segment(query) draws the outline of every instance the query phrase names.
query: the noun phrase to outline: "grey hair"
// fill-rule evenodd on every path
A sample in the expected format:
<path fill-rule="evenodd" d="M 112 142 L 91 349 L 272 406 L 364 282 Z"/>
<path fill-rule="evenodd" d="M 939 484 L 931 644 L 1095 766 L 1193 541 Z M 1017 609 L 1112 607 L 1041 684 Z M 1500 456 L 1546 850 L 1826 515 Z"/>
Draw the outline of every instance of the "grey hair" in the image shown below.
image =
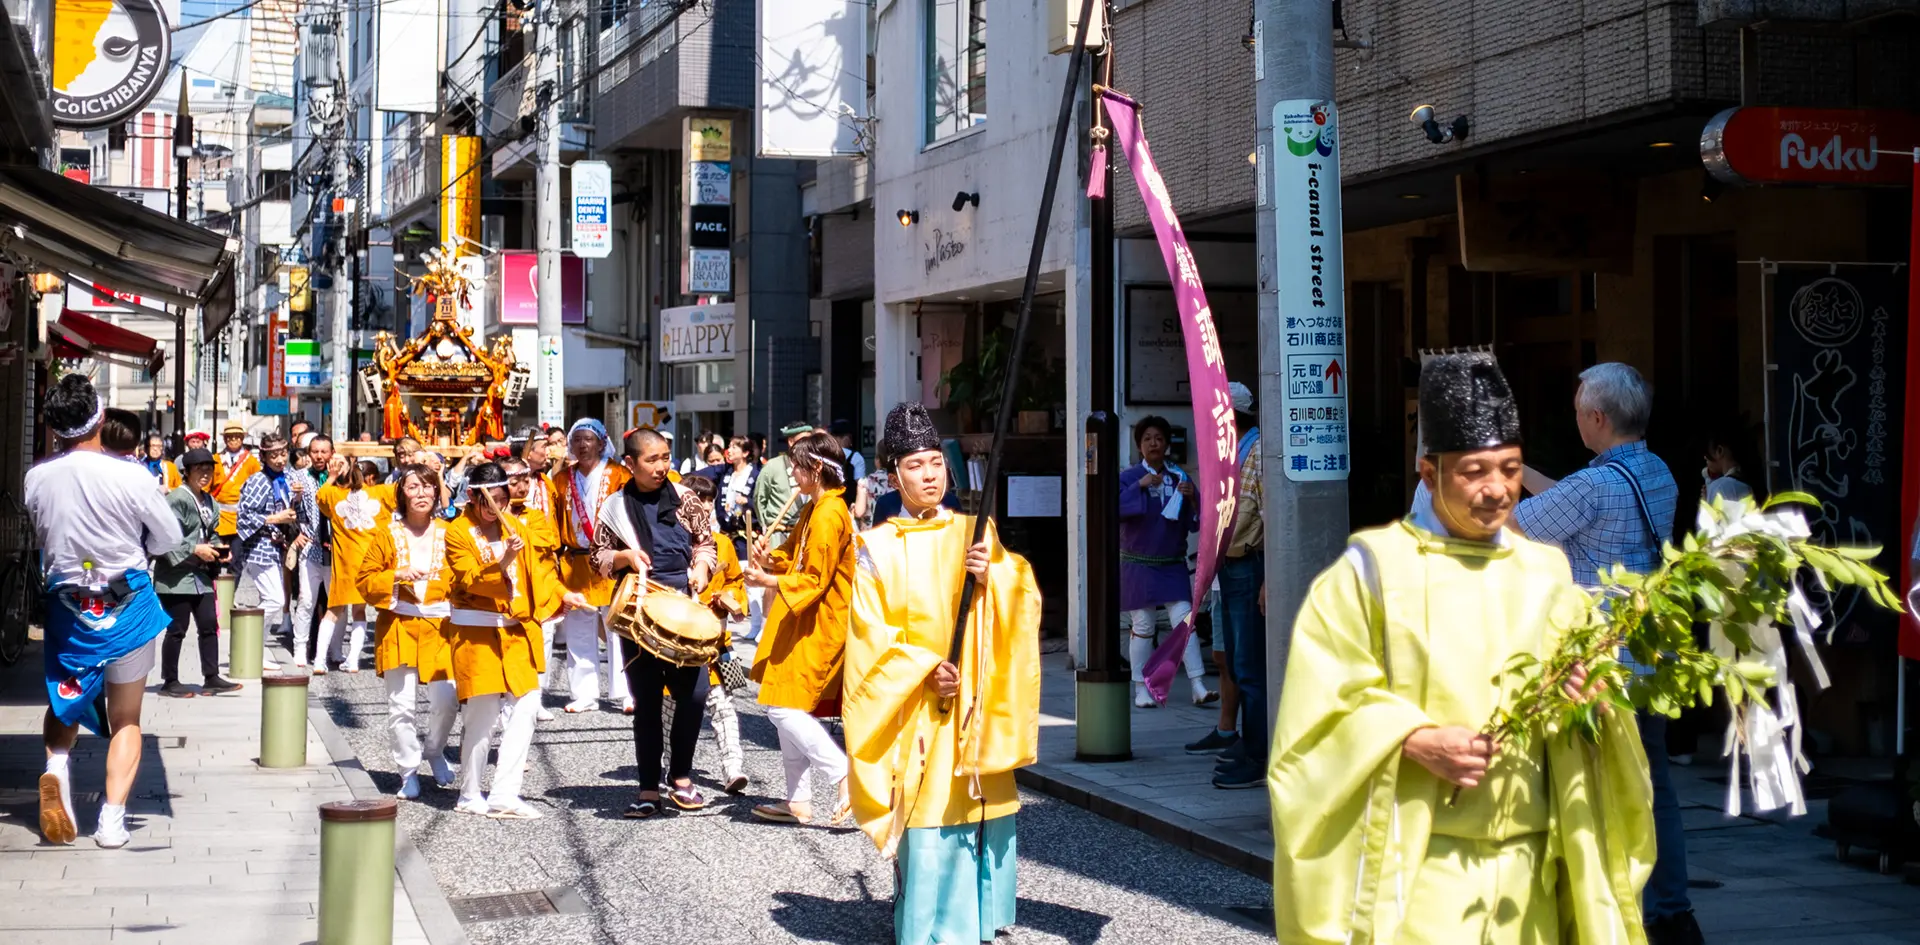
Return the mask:
<path fill-rule="evenodd" d="M 1629 437 L 1644 437 L 1650 421 L 1652 406 L 1652 395 L 1650 386 L 1636 369 L 1626 363 L 1606 362 L 1589 367 L 1579 375 L 1581 383 L 1577 398 L 1578 408 L 1598 410 L 1608 418 L 1617 434 Z"/>

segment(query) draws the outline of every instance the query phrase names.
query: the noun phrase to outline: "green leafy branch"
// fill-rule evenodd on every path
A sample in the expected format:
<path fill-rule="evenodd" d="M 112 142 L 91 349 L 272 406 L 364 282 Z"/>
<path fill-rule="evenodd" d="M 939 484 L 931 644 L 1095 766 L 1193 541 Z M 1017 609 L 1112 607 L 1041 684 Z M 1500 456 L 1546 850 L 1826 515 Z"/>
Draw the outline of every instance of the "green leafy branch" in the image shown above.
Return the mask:
<path fill-rule="evenodd" d="M 1813 544 L 1803 516 L 1791 504 L 1819 505 L 1812 495 L 1785 491 L 1758 507 L 1749 499 L 1701 505 L 1698 530 L 1678 545 L 1665 543 L 1662 566 L 1647 575 L 1629 573 L 1619 564 L 1602 574 L 1603 588 L 1578 624 L 1567 629 L 1557 648 L 1543 660 L 1531 654 L 1517 655 L 1494 681 L 1508 685 L 1512 697 L 1481 730 L 1500 748 L 1524 748 L 1531 738 L 1570 733 L 1597 744 L 1605 711 L 1644 711 L 1674 718 L 1693 705 L 1711 705 L 1715 688 L 1723 690 L 1739 722 L 1751 705 L 1763 705 L 1776 673 L 1754 638 L 1770 622 L 1791 633 L 1794 621 L 1790 603 L 1799 590 L 1795 578 L 1803 567 L 1812 570 L 1823 587 L 1856 586 L 1875 604 L 1897 612 L 1904 608 L 1886 576 L 1870 564 L 1881 553 L 1878 547 L 1824 547 Z M 1697 645 L 1692 628 L 1702 622 L 1716 625 L 1732 655 Z M 1636 674 L 1619 656 L 1623 649 L 1650 672 Z M 1570 684 L 1584 667 L 1586 686 L 1574 693 Z M 1734 727 L 1744 740 L 1745 724 Z"/>

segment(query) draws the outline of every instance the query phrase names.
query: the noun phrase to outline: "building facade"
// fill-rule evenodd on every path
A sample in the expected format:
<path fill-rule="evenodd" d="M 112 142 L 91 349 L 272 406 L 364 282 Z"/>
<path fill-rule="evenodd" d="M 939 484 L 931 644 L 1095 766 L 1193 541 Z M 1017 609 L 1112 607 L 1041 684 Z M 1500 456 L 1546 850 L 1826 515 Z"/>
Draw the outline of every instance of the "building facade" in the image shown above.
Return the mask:
<path fill-rule="evenodd" d="M 1892 331 L 1910 309 L 1880 288 L 1907 251 L 1906 203 L 1881 187 L 1819 179 L 1817 154 L 1841 124 L 1869 127 L 1840 149 L 1867 147 L 1877 121 L 1879 149 L 1910 149 L 1916 90 L 1916 22 L 1881 5 L 1797 4 L 1792 18 L 1730 15 L 1758 4 L 1648 2 L 1524 5 L 1346 0 L 1335 31 L 1352 429 L 1399 430 L 1399 436 L 1354 437 L 1349 516 L 1355 529 L 1399 517 L 1414 484 L 1413 408 L 1420 350 L 1491 345 L 1519 394 L 1530 461 L 1555 477 L 1589 460 L 1568 414 L 1580 370 L 1601 360 L 1633 363 L 1654 385 L 1656 403 L 1649 443 L 1679 479 L 1684 509 L 1698 492 L 1702 434 L 1710 430 L 1749 441 L 1756 487 L 1810 486 L 1797 467 L 1851 462 L 1855 496 L 1828 509 L 1832 540 L 1886 542 L 1902 525 L 1859 506 L 1862 479 L 1920 475 L 1787 443 L 1797 401 L 1783 384 L 1802 343 L 1783 333 L 1796 288 L 1829 274 L 1848 285 L 1815 288 L 1893 308 Z M 1114 85 L 1141 100 L 1164 179 L 1199 254 L 1231 371 L 1241 378 L 1259 365 L 1231 363 L 1234 347 L 1257 336 L 1250 295 L 1259 275 L 1252 249 L 1254 200 L 1253 67 L 1247 12 L 1200 0 L 1130 0 L 1114 15 Z M 1892 627 L 1842 605 L 1837 692 L 1811 709 L 1820 738 L 1849 749 L 1885 749 L 1893 675 L 1875 651 L 1890 645 Z M 1818 110 L 1801 129 L 1813 143 L 1784 179 L 1739 187 L 1703 169 L 1701 138 L 1718 114 L 1737 106 Z M 1134 276 L 1158 267 L 1152 253 L 1136 259 L 1131 241 L 1152 235 L 1135 188 L 1116 187 L 1124 336 L 1139 327 Z M 1855 400 L 1860 447 L 1885 437 L 1867 425 L 1868 388 Z M 1407 116 L 1421 104 L 1433 107 L 1438 142 Z M 1123 378 L 1133 376 L 1144 351 L 1129 346 Z M 1862 347 L 1861 378 L 1881 366 Z M 1787 163 L 1785 137 L 1767 143 Z M 1126 411 L 1149 408 L 1122 391 Z"/>

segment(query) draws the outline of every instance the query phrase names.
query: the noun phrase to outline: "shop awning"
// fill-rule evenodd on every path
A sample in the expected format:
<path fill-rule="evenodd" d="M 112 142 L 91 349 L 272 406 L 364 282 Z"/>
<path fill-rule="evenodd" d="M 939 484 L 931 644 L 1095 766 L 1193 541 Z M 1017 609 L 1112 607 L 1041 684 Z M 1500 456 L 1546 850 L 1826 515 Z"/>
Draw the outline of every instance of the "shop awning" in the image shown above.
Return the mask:
<path fill-rule="evenodd" d="M 231 312 L 230 272 L 238 241 L 154 211 L 111 193 L 31 165 L 0 166 L 0 246 L 45 267 L 169 305 L 204 306 L 203 321 L 223 323 Z"/>
<path fill-rule="evenodd" d="M 54 358 L 88 358 L 157 373 L 164 362 L 164 353 L 153 338 L 94 317 L 64 308 L 58 319 L 49 326 L 49 340 Z"/>

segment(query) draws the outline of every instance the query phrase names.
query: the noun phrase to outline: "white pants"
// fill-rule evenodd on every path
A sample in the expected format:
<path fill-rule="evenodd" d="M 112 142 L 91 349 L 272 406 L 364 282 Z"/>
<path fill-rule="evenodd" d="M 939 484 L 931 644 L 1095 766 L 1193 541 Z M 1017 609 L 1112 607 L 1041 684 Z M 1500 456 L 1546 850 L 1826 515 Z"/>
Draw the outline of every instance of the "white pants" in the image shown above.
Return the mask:
<path fill-rule="evenodd" d="M 483 801 L 494 807 L 509 806 L 518 800 L 540 698 L 540 690 L 532 689 L 516 700 L 504 693 L 470 697 L 464 707 L 460 781 L 460 804 Z M 510 712 L 509 719 L 501 741 L 491 792 L 483 792 L 482 784 L 491 731 L 501 712 Z"/>
<path fill-rule="evenodd" d="M 306 664 L 310 632 L 313 627 L 313 614 L 318 605 L 318 599 L 322 590 L 330 585 L 330 567 L 302 556 L 298 568 L 300 594 L 291 616 L 291 632 L 295 664 Z M 316 656 L 324 661 L 324 652 Z"/>
<path fill-rule="evenodd" d="M 243 582 L 252 587 L 259 600 L 259 605 L 263 612 L 263 644 L 269 649 L 286 616 L 287 605 L 284 581 L 284 570 L 281 566 L 261 567 L 250 563 L 243 567 Z"/>
<path fill-rule="evenodd" d="M 603 671 L 607 677 L 606 695 L 610 699 L 623 702 L 630 697 L 619 646 L 608 647 L 607 662 L 603 663 L 601 653 L 603 609 L 573 609 L 567 611 L 561 621 L 567 652 L 568 676 L 572 703 L 589 703 L 599 698 L 601 693 L 599 678 Z"/>
<path fill-rule="evenodd" d="M 1129 658 L 1133 683 L 1144 683 L 1144 669 L 1155 648 L 1155 608 L 1146 608 L 1126 612 L 1131 626 Z M 1189 634 L 1183 656 L 1186 675 L 1192 680 L 1203 679 L 1206 670 L 1201 660 L 1198 634 Z M 1187 601 L 1174 601 L 1164 605 L 1171 625 L 1177 626 L 1192 610 Z"/>
<path fill-rule="evenodd" d="M 767 716 L 775 726 L 778 734 L 787 781 L 788 799 L 791 803 L 811 803 L 811 786 L 810 769 L 825 775 L 830 782 L 838 785 L 848 774 L 848 758 L 819 720 L 807 712 L 790 708 L 767 707 Z"/>
<path fill-rule="evenodd" d="M 411 666 L 401 666 L 388 671 L 384 676 L 389 702 L 389 726 L 395 764 L 402 775 L 418 771 L 423 761 L 423 747 L 417 724 L 417 700 L 418 670 Z M 427 759 L 444 761 L 444 750 L 455 719 L 457 704 L 456 686 L 451 680 L 429 682 L 426 687 L 429 715 L 424 751 Z"/>
<path fill-rule="evenodd" d="M 750 587 L 748 591 L 748 633 L 737 638 L 757 642 L 764 628 L 765 618 L 765 597 L 766 589 L 762 587 Z"/>
<path fill-rule="evenodd" d="M 743 755 L 739 731 L 737 713 L 732 696 L 725 692 L 724 686 L 716 684 L 710 687 L 707 703 L 716 743 L 722 758 L 724 775 L 729 780 L 743 773 Z"/>
<path fill-rule="evenodd" d="M 345 605 L 340 609 L 345 616 L 343 620 L 350 625 L 350 632 L 341 633 L 340 621 L 334 619 L 331 611 L 321 619 L 319 639 L 315 658 L 318 664 L 324 666 L 328 660 L 339 660 L 347 670 L 357 670 L 365 642 L 369 609 L 364 605 Z M 344 652 L 335 646 L 345 639 Z"/>

